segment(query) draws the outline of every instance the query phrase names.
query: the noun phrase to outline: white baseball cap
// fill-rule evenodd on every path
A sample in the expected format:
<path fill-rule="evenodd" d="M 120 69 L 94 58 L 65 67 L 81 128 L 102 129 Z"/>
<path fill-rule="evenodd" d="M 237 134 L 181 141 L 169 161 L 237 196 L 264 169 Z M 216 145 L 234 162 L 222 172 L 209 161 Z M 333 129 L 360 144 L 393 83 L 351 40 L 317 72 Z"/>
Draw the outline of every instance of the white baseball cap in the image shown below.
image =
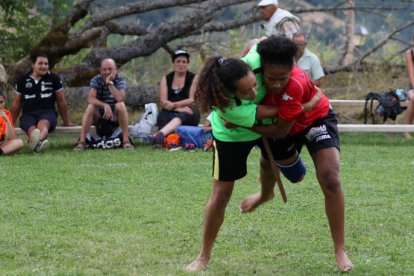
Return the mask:
<path fill-rule="evenodd" d="M 261 6 L 276 5 L 277 7 L 278 3 L 278 0 L 263 0 L 259 2 L 258 6 L 261 7 Z"/>

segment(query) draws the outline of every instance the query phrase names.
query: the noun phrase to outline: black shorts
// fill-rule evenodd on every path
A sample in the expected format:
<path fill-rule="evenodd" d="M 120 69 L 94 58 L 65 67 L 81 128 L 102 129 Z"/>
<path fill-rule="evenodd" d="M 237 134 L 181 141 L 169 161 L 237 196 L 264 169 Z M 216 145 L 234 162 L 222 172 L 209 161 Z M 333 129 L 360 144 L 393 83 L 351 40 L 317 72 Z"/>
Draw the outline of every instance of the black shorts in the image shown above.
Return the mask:
<path fill-rule="evenodd" d="M 247 173 L 247 159 L 250 152 L 253 147 L 257 144 L 259 139 L 251 141 L 243 142 L 225 142 L 214 139 L 213 142 L 214 149 L 213 164 L 213 171 L 212 175 L 214 179 L 222 181 L 234 181 L 243 178 Z"/>
<path fill-rule="evenodd" d="M 200 121 L 200 114 L 198 110 L 199 109 L 193 108 L 193 114 L 192 114 L 185 112 L 178 112 L 170 111 L 163 109 L 161 111 L 158 116 L 157 121 L 157 125 L 159 129 L 163 128 L 166 125 L 173 119 L 176 118 L 180 118 L 182 122 L 182 125 L 193 126 L 198 126 L 198 125 Z"/>
<path fill-rule="evenodd" d="M 340 150 L 340 143 L 336 117 L 332 110 L 326 115 L 326 116 L 315 121 L 306 129 L 294 135 L 290 135 L 283 139 L 276 139 L 278 140 L 269 139 L 270 146 L 274 155 L 275 160 L 282 160 L 291 157 L 296 151 L 300 153 L 304 144 L 311 155 L 321 149 L 334 147 Z M 259 145 L 262 150 L 262 155 L 267 159 L 267 155 L 260 143 Z"/>
<path fill-rule="evenodd" d="M 57 114 L 55 110 L 49 109 L 39 109 L 41 110 L 37 110 L 28 112 L 23 112 L 20 118 L 20 128 L 26 132 L 27 133 L 30 128 L 34 126 L 37 127 L 38 122 L 42 120 L 47 120 L 50 124 L 50 126 L 49 131 L 53 131 L 55 128 L 57 124 Z"/>

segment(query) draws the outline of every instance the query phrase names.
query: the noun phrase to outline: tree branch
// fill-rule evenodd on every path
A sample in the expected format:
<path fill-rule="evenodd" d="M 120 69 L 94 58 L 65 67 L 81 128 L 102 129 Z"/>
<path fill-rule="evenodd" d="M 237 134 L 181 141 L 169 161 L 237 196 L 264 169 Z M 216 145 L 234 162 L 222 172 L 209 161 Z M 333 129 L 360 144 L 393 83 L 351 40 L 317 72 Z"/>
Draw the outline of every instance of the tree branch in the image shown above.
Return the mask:
<path fill-rule="evenodd" d="M 360 63 L 366 58 L 379 49 L 384 45 L 395 35 L 401 31 L 413 25 L 414 25 L 414 20 L 396 29 L 390 33 L 375 45 L 371 48 L 361 55 L 361 57 L 355 60 L 351 63 L 348 65 L 338 67 L 334 68 L 328 68 L 324 71 L 328 74 L 332 74 L 337 72 L 350 70 L 351 68 Z"/>

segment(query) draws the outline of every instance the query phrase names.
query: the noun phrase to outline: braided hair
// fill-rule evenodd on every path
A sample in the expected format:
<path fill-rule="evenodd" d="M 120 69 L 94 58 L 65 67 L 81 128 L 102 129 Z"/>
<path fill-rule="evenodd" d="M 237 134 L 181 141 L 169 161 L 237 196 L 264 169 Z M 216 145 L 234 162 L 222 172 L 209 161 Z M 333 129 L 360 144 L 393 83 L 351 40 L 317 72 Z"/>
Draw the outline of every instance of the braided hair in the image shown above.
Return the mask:
<path fill-rule="evenodd" d="M 251 70 L 248 64 L 237 58 L 227 58 L 216 56 L 208 59 L 198 77 L 196 92 L 196 100 L 201 112 L 209 113 L 213 106 L 223 111 L 226 108 L 231 106 L 231 100 L 232 94 L 236 89 L 235 82 L 248 75 Z"/>

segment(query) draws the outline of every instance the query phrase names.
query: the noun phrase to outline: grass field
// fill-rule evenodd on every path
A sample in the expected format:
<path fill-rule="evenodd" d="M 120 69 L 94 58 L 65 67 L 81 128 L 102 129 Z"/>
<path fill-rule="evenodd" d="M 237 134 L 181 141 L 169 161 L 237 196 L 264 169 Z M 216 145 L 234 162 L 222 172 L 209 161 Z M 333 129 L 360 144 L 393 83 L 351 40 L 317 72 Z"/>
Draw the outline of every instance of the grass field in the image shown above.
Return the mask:
<path fill-rule="evenodd" d="M 15 156 L 0 158 L 0 275 L 185 275 L 183 268 L 194 259 L 200 249 L 203 208 L 210 194 L 211 176 L 211 153 L 155 150 L 151 147 L 138 145 L 134 151 L 114 150 L 75 153 L 71 151 L 75 138 L 55 134 L 50 137 L 52 145 L 48 151 L 40 154 L 32 154 L 27 149 Z M 348 253 L 354 264 L 353 275 L 414 275 L 414 188 L 414 141 L 401 140 L 401 134 L 349 134 L 342 134 L 341 176 L 346 198 L 347 223 L 346 228 Z M 288 201 L 285 205 L 279 197 L 250 214 L 240 214 L 238 208 L 240 200 L 258 189 L 258 150 L 253 150 L 248 163 L 249 175 L 236 183 L 235 191 L 227 210 L 225 221 L 216 243 L 210 265 L 203 275 L 318 275 L 337 274 L 332 246 L 323 205 L 323 197 L 314 175 L 314 169 L 307 153 L 302 154 L 309 172 L 303 183 L 293 185 L 284 180 Z"/>

